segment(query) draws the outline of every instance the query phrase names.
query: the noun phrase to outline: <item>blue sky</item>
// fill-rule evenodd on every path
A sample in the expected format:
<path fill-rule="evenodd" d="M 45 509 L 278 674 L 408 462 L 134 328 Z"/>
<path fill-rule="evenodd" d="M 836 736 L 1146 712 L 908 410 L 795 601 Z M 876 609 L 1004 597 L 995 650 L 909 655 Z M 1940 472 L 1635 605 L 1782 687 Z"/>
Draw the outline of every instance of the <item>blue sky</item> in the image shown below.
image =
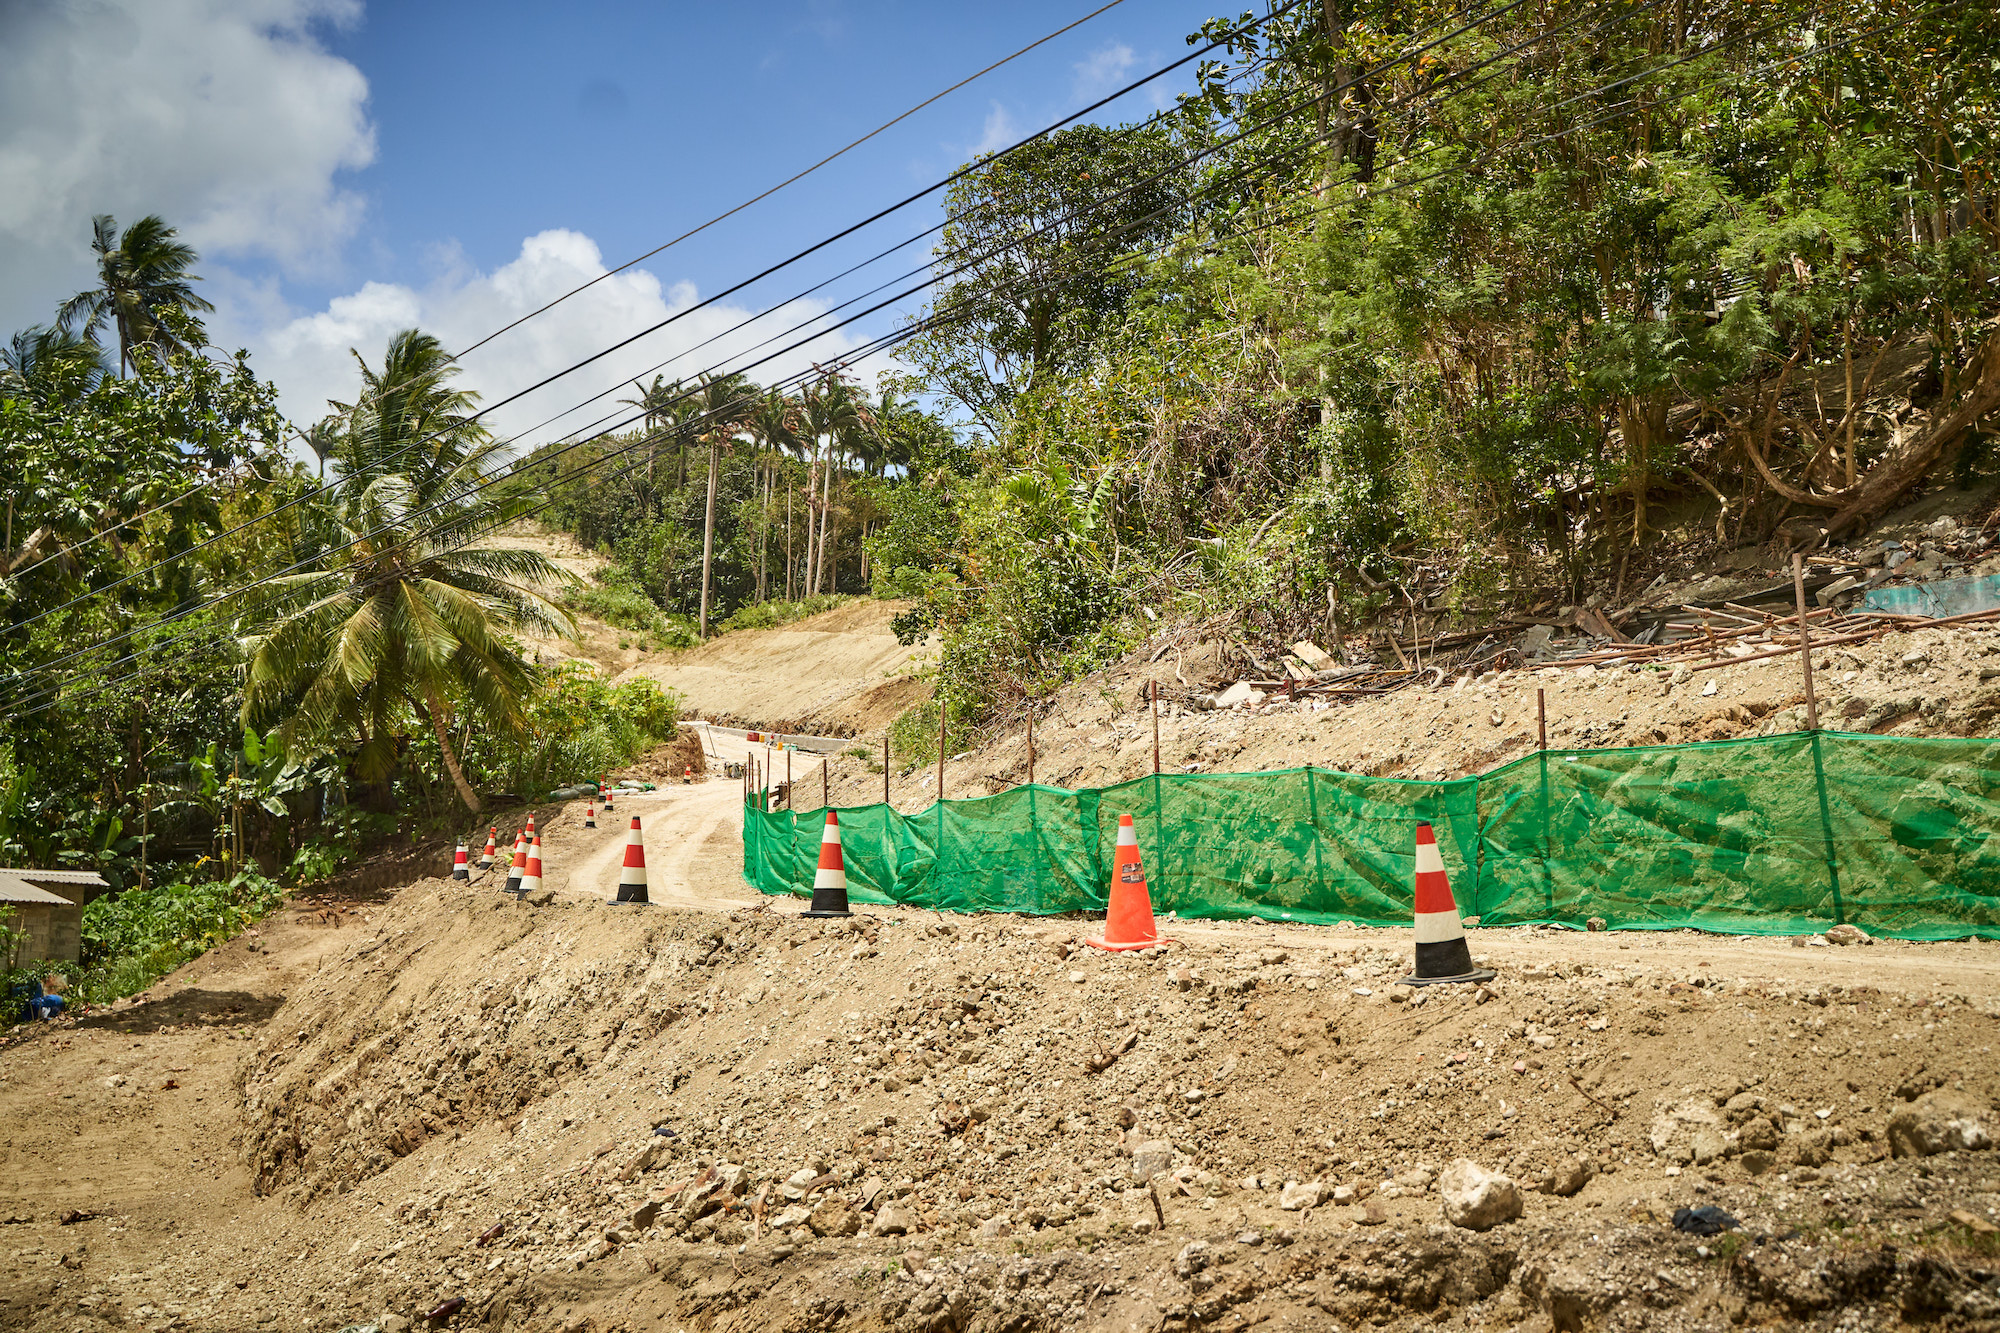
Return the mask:
<path fill-rule="evenodd" d="M 46 0 L 0 17 L 0 158 L 19 164 L 30 187 L 0 209 L 0 239 L 15 257 L 0 266 L 0 311 L 9 330 L 43 318 L 52 301 L 88 281 L 88 214 L 162 212 L 202 248 L 218 343 L 249 346 L 302 422 L 351 389 L 350 345 L 374 359 L 388 330 L 419 322 L 457 349 L 574 282 L 627 259 L 751 196 L 984 65 L 1088 12 L 1091 1 L 984 6 L 812 1 L 754 5 L 364 4 L 349 0 L 111 0 L 91 18 Z M 1184 38 L 1218 9 L 1182 0 L 1130 0 L 944 100 L 770 200 L 465 359 L 466 381 L 489 399 L 711 293 L 946 173 L 977 149 L 1000 146 L 1189 51 Z M 514 431 L 727 325 L 718 312 L 498 417 Z M 732 300 L 732 317 L 789 295 L 846 262 L 938 220 L 927 201 L 832 253 Z M 1192 66 L 1099 115 L 1110 122 L 1136 119 L 1191 85 Z"/>

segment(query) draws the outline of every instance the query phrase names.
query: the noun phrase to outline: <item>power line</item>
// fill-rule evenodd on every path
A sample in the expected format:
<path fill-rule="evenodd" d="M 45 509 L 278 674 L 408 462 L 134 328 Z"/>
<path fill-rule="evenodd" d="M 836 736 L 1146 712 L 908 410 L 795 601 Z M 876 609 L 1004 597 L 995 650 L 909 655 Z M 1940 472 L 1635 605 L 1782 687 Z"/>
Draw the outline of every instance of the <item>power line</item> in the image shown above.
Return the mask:
<path fill-rule="evenodd" d="M 196 611 L 203 609 L 220 601 L 236 595 L 239 593 L 247 591 L 263 583 L 276 578 L 282 577 L 293 572 L 314 560 L 321 559 L 328 555 L 337 553 L 339 549 L 347 549 L 346 548 L 338 548 L 334 551 L 324 552 L 320 553 L 309 560 L 300 562 L 289 569 L 280 572 L 252 582 L 252 583 L 219 595 L 202 604 L 201 606 L 190 608 L 182 612 L 176 613 L 174 615 L 151 623 L 154 625 L 165 623 L 173 619 L 177 619 L 187 614 L 191 614 Z M 139 627 L 134 630 L 128 631 L 123 635 L 117 636 L 116 638 L 93 645 L 86 649 L 78 650 L 78 653 L 71 654 L 69 658 L 60 659 L 56 662 L 47 663 L 36 669 L 38 671 L 44 671 L 58 665 L 63 661 L 70 660 L 83 652 L 92 651 L 100 647 L 109 646 L 113 643 L 132 636 L 140 630 L 148 627 Z M 586 470 L 600 466 L 611 459 L 616 457 L 621 453 L 628 452 L 642 446 L 654 442 L 650 437 L 649 439 L 635 443 L 602 458 L 589 465 Z M 508 479 L 509 474 L 496 474 L 488 479 L 484 480 L 453 499 L 461 500 L 474 491 L 484 489 L 488 486 L 496 484 L 500 481 Z M 591 442 L 588 440 L 582 440 L 565 447 L 557 452 L 557 453 L 546 458 L 534 460 L 527 466 L 540 466 L 546 464 L 551 464 L 563 454 L 586 443 Z M 848 320 L 840 322 L 842 325 L 853 322 L 853 320 L 864 317 L 885 305 L 892 303 L 894 300 L 901 299 L 900 295 L 890 301 L 881 303 L 867 311 L 864 311 L 859 315 L 852 317 Z M 446 502 L 439 502 L 438 505 L 431 506 L 429 510 L 419 511 L 416 515 L 407 516 L 406 521 L 411 518 L 421 517 L 425 513 L 440 507 Z M 1073 280 L 1077 275 L 1067 275 L 1057 279 L 1053 285 L 1059 285 Z M 961 266 L 958 270 L 954 270 L 954 272 L 963 271 L 964 268 L 970 267 L 972 263 L 976 263 L 989 256 L 981 256 Z M 1408 53 L 1400 59 L 1409 59 L 1429 48 L 1428 46 Z M 641 419 L 647 413 L 641 413 L 620 424 L 623 425 L 628 425 Z M 925 323 L 932 326 L 941 321 L 947 316 L 939 315 L 930 320 Z M 1138 186 L 1127 186 L 1124 190 L 1119 191 L 1117 195 L 1112 196 L 1113 198 L 1120 197 Z M 777 353 L 758 362 L 753 363 L 753 367 L 758 364 L 762 364 L 767 361 L 783 353 Z M 1253 132 L 1257 128 L 1261 127 L 1261 125 L 1270 122 L 1260 122 L 1259 126 L 1254 126 L 1249 130 L 1245 130 L 1244 135 Z M 1494 57 L 1488 59 L 1497 59 L 1504 58 L 1504 55 L 1511 53 L 1511 51 Z M 1148 180 L 1155 179 L 1166 173 L 1155 173 L 1155 176 L 1148 178 Z M 1498 16 L 1498 12 L 1505 12 L 1503 11 L 1498 11 L 1493 15 L 1487 16 L 1487 20 Z M 1198 154 L 1194 155 L 1194 160 L 1206 155 L 1206 151 L 1202 154 Z M 1057 225 L 1062 219 L 1059 219 L 1047 225 L 1050 226 Z M 793 348 L 788 348 L 783 350 L 794 350 L 803 343 L 795 344 Z M 880 350 L 880 346 L 867 352 L 863 355 L 872 354 L 874 350 Z M 1142 225 L 1144 221 L 1149 219 L 1142 219 L 1132 225 Z M 897 337 L 892 340 L 899 343 L 903 338 Z M 674 401 L 683 401 L 688 395 L 682 395 L 680 399 Z M 1156 210 L 1155 214 L 1148 217 L 1157 216 L 1162 210 Z M 892 343 L 883 343 L 882 346 L 892 345 Z M 1465 29 L 1461 28 L 1457 31 L 1463 32 Z M 611 433 L 610 430 L 602 433 L 607 434 Z M 1100 199 L 1099 206 L 1104 202 Z M 593 438 L 603 438 L 601 435 Z M 902 295 L 907 295 L 912 293 L 903 293 Z M 815 333 L 814 337 L 821 336 Z M 169 640 L 170 643 L 178 640 Z M 1216 149 L 1211 148 L 1210 153 Z M 953 275 L 947 274 L 946 278 Z M 1448 40 L 1448 38 L 1440 39 L 1441 40 Z M 1244 137 L 1239 134 L 1238 138 Z M 356 543 L 349 543 L 350 546 Z M 520 475 L 518 473 L 510 475 Z M 546 504 L 541 507 L 546 508 Z M 1319 95 L 1315 92 L 1314 96 Z M 682 429 L 687 428 L 683 425 Z M 1635 17 L 1636 15 L 1626 17 Z M 1387 62 L 1391 64 L 1396 62 Z M 1383 68 L 1387 67 L 1386 63 Z M 921 288 L 912 290 L 920 290 Z M 1430 45 L 1435 45 L 1435 42 Z M 1457 35 L 1455 33 L 1450 35 Z M 1512 49 L 1519 49 L 1518 47 Z M 839 325 L 834 327 L 841 327 Z M 1468 27 L 1473 25 L 1467 25 Z"/>
<path fill-rule="evenodd" d="M 1265 18 L 1241 25 L 1193 52 L 1138 79 L 976 163 L 971 164 L 767 268 L 636 333 L 479 410 L 459 424 L 474 422 L 503 407 L 788 267 L 886 217 L 1027 146 L 1183 66 L 1253 28 L 1275 20 L 1306 0 L 1288 0 Z M 171 560 L 196 553 L 332 488 L 324 484 L 152 566 L 132 572 L 57 607 L 49 608 L 15 623 L 11 628 L 21 628 L 154 573 Z M 429 434 L 375 464 L 379 467 L 437 437 Z M 1527 0 L 1514 0 L 1509 9 Z"/>
<path fill-rule="evenodd" d="M 174 619 L 178 619 L 188 614 L 192 614 L 196 611 L 203 609 L 220 601 L 247 591 L 261 584 L 283 576 L 292 572 L 315 560 L 321 559 L 328 555 L 337 553 L 338 549 L 346 549 L 338 547 L 335 551 L 323 552 L 311 558 L 311 560 L 303 561 L 287 570 L 279 572 L 279 574 L 267 576 L 265 578 L 254 581 L 247 585 L 231 590 L 211 599 L 200 606 L 189 608 L 181 612 L 178 612 L 173 615 L 154 622 L 147 626 L 137 627 L 133 630 L 129 631 L 115 639 L 103 642 L 78 651 L 78 654 L 72 654 L 69 658 L 59 659 L 60 661 L 43 664 L 39 667 L 34 669 L 37 672 L 42 672 L 59 665 L 61 661 L 66 661 L 83 652 L 92 651 L 98 648 L 110 645 L 124 638 L 128 638 L 144 629 L 154 627 L 161 624 L 167 623 Z M 878 340 L 878 346 L 868 349 L 861 354 L 864 356 L 874 354 L 875 351 L 884 350 L 885 348 L 903 340 L 906 336 L 914 336 L 914 331 L 904 331 L 896 335 L 892 335 L 888 340 Z M 495 474 L 472 487 L 454 499 L 461 500 L 475 491 L 484 489 L 488 486 L 495 484 L 501 481 L 509 479 L 509 474 Z M 622 453 L 629 452 L 646 444 L 652 443 L 654 440 L 650 439 L 637 442 L 602 458 L 591 464 L 585 469 L 586 471 L 599 466 Z M 555 457 L 559 457 L 561 453 L 565 453 L 574 448 L 579 446 L 584 443 L 588 443 L 590 441 L 579 441 L 566 447 L 557 454 L 546 459 L 535 460 L 527 466 L 539 466 L 545 463 L 552 463 Z M 1692 53 L 1687 59 L 1697 58 L 1702 55 L 1711 54 L 1716 50 L 1737 40 L 1747 40 L 1747 36 L 1743 38 L 1732 39 L 1704 49 L 1700 52 Z M 848 320 L 841 322 L 841 325 L 835 325 L 836 328 L 871 313 L 885 305 L 892 303 L 890 302 L 885 302 L 877 305 Z M 1051 285 L 1058 285 L 1074 280 L 1078 275 L 1066 275 L 1057 279 Z M 925 321 L 925 325 L 933 326 L 948 316 L 939 315 L 930 320 Z M 640 419 L 647 414 L 642 413 L 620 424 L 630 424 Z M 407 516 L 405 521 L 419 517 L 431 510 L 423 510 L 413 515 Z M 753 366 L 762 364 L 778 355 L 782 353 L 773 354 L 773 357 L 767 357 L 753 364 Z M 1119 196 L 1128 192 L 1137 186 L 1129 186 L 1124 190 L 1119 192 Z M 1481 21 L 1490 21 L 1490 19 L 1496 17 L 1503 10 L 1487 16 L 1487 19 Z M 1619 80 L 1616 85 L 1606 85 L 1609 86 L 1621 86 L 1630 80 Z M 1412 52 L 1402 58 L 1407 59 L 1421 52 Z M 550 501 L 539 507 L 534 512 L 539 512 L 541 508 L 546 508 L 548 503 L 554 503 Z M 809 373 L 796 377 L 802 380 L 810 377 Z M 787 351 L 796 349 L 796 347 L 804 345 L 802 344 L 796 344 L 791 348 L 783 349 Z M 1166 173 L 1156 173 L 1154 177 L 1148 179 L 1155 179 Z M 1348 201 L 1337 201 L 1344 204 L 1358 201 L 1346 200 Z M 440 504 L 430 508 L 433 509 L 440 507 L 444 502 L 440 502 Z M 1627 18 L 1636 17 L 1636 14 L 1627 16 Z M 962 265 L 960 271 L 965 267 L 970 266 L 969 265 Z M 169 640 L 170 644 L 179 640 Z M 1672 63 L 1684 63 L 1684 61 L 1678 61 Z M 1386 193 L 1386 191 L 1378 192 L 1378 197 L 1380 193 Z M 921 325 L 917 327 L 920 329 L 925 326 Z M 1202 156 L 1206 154 L 1199 154 L 1196 157 Z M 1517 50 L 1521 48 L 1517 47 L 1512 49 Z M 892 298 L 892 301 L 901 298 Z M 1463 32 L 1464 28 L 1457 30 Z M 814 338 L 821 335 L 815 334 Z M 593 438 L 601 438 L 601 435 Z M 1156 210 L 1155 217 L 1158 211 L 1164 210 Z M 1559 135 L 1549 137 L 1560 137 Z M 603 434 L 612 433 L 608 431 Z M 1252 131 L 1245 131 L 1246 134 Z M 1753 33 L 1749 36 L 1757 35 Z M 128 657 L 127 661 L 132 660 Z M 1467 25 L 1468 28 L 1473 25 Z M 1424 50 L 1429 48 L 1420 48 Z M 976 260 L 970 262 L 979 262 Z M 619 475 L 625 475 L 621 472 Z M 117 662 L 112 665 L 118 665 Z M 55 688 L 59 690 L 60 686 Z M 1496 59 L 1501 57 L 1493 57 Z M 1572 131 L 1564 131 L 1566 133 Z M 952 276 L 948 274 L 944 276 Z M 687 396 L 683 394 L 683 398 Z M 1507 8 L 1512 8 L 1512 5 Z M 1527 45 L 1524 42 L 1523 46 Z M 1141 222 L 1145 221 L 1142 218 Z M 831 330 L 825 330 L 824 332 Z"/>

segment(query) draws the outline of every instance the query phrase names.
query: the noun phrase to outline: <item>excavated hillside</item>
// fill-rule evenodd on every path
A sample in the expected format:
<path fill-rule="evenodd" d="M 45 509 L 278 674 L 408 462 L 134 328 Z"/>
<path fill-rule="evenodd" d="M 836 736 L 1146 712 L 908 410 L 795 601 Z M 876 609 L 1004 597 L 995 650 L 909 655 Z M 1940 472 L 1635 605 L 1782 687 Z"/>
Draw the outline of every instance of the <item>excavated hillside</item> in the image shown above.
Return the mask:
<path fill-rule="evenodd" d="M 27 1329 L 412 1327 L 516 1329 L 1115 1329 L 1295 1327 L 1583 1328 L 1877 1327 L 1901 1317 L 1982 1328 L 2000 1316 L 2000 1161 L 1990 1149 L 2000 1080 L 2000 945 L 1875 943 L 1799 950 L 1782 941 L 1479 931 L 1475 948 L 1500 979 L 1485 988 L 1403 989 L 1409 932 L 1181 923 L 1174 946 L 1109 956 L 1082 946 L 1090 922 L 877 911 L 845 921 L 805 921 L 788 902 L 735 910 L 613 907 L 577 878 L 529 903 L 449 880 L 423 880 L 331 928 L 290 919 L 204 959 L 133 1006 L 12 1047 L 1 1058 L 9 1116 L 0 1218 L 13 1218 L 15 1264 L 0 1285 L 0 1326 Z M 1445 1195 L 1460 1157 L 1517 1183 L 1487 1191 L 1502 1220 L 1485 1231 L 1446 1222 Z M 1675 1210 L 1713 1204 L 1742 1223 L 1717 1237 L 1674 1230 Z M 581 865 L 591 833 L 566 824 L 553 842 Z"/>

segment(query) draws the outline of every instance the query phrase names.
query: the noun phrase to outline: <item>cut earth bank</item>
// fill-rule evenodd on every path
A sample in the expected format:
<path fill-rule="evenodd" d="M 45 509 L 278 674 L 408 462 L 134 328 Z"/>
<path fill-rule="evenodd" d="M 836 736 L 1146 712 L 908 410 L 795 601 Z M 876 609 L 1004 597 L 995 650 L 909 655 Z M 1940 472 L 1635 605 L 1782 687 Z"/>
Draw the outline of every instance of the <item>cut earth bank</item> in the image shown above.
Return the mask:
<path fill-rule="evenodd" d="M 1501 974 L 1490 989 L 1403 990 L 1411 932 L 1183 922 L 1165 953 L 1107 957 L 1079 946 L 1091 923 L 876 910 L 846 922 L 802 921 L 791 901 L 728 908 L 725 863 L 685 877 L 691 906 L 615 909 L 581 881 L 521 904 L 482 884 L 425 879 L 331 927 L 293 912 L 166 980 L 139 1005 L 17 1042 L 0 1055 L 0 1211 L 15 1259 L 0 1282 L 0 1326 L 30 1330 L 403 1328 L 446 1306 L 438 1326 L 516 1330 L 847 1329 L 1639 1328 L 2000 1326 L 1995 1090 L 2000 1088 L 2000 944 L 1822 945 L 1664 934 L 1475 931 L 1474 952 Z M 565 811 L 557 844 L 581 868 L 624 834 L 576 829 Z M 1719 1205 L 1743 1225 L 1707 1238 L 1674 1230 L 1676 1209 Z M 698 864 L 733 854 L 717 835 L 670 852 Z M 656 818 L 706 793 L 702 785 L 660 793 Z M 1515 1183 L 1466 1181 L 1461 1157 Z"/>

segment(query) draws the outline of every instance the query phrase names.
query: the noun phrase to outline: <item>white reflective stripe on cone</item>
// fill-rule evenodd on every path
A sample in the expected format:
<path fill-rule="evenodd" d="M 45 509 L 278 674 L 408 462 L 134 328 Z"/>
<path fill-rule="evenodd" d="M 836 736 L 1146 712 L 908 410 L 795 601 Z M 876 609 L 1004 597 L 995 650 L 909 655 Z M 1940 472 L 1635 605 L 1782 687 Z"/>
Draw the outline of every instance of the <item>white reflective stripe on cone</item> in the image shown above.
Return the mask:
<path fill-rule="evenodd" d="M 1417 874 L 1432 873 L 1443 873 L 1445 869 L 1438 846 L 1433 840 L 1419 840 L 1415 847 L 1415 870 Z"/>
<path fill-rule="evenodd" d="M 1455 912 L 1435 912 L 1414 914 L 1415 940 L 1418 944 L 1439 943 L 1463 937 L 1464 931 L 1460 916 Z"/>

